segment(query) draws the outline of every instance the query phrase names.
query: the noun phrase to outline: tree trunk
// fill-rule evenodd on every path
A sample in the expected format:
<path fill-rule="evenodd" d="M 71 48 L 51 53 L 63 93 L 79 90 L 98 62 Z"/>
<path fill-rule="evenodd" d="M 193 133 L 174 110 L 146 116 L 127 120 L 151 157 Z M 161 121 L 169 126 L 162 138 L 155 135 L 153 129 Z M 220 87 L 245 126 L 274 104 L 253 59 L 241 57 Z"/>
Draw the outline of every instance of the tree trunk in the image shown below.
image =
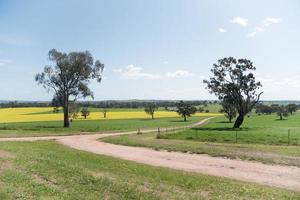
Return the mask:
<path fill-rule="evenodd" d="M 186 115 L 183 115 L 184 119 L 185 122 L 187 120 Z"/>
<path fill-rule="evenodd" d="M 234 124 L 233 128 L 240 128 L 240 127 L 242 124 L 244 120 L 244 114 L 243 113 L 239 113 L 239 115 L 236 120 Z"/>
<path fill-rule="evenodd" d="M 65 94 L 64 97 L 64 127 L 67 128 L 70 126 L 69 121 L 69 104 L 68 95 Z"/>
<path fill-rule="evenodd" d="M 283 117 L 281 112 L 280 114 L 279 117 L 280 115 L 280 120 L 283 120 Z"/>
<path fill-rule="evenodd" d="M 106 118 L 106 112 L 104 112 L 104 118 Z"/>
<path fill-rule="evenodd" d="M 232 123 L 232 118 L 233 117 L 229 116 L 229 123 Z"/>
<path fill-rule="evenodd" d="M 151 114 L 152 119 L 154 119 L 154 113 Z"/>

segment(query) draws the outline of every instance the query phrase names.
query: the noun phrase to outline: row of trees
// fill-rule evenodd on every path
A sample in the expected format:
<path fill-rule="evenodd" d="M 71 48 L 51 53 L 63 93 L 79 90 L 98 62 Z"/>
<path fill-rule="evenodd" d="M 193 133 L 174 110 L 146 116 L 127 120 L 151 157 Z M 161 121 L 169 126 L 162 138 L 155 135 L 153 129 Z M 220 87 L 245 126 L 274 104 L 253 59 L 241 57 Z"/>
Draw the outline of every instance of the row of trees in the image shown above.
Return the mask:
<path fill-rule="evenodd" d="M 54 66 L 46 66 L 42 72 L 36 75 L 36 81 L 48 90 L 52 90 L 55 94 L 54 98 L 64 108 L 64 127 L 69 127 L 69 105 L 70 101 L 74 102 L 79 98 L 84 98 L 89 96 L 93 98 L 93 94 L 88 85 L 91 79 L 96 79 L 100 84 L 102 77 L 104 66 L 100 61 L 96 60 L 95 63 L 92 56 L 88 51 L 82 52 L 72 52 L 68 54 L 53 49 L 49 51 L 49 60 L 54 62 Z M 236 114 L 237 116 L 233 128 L 238 128 L 242 125 L 244 118 L 254 107 L 259 101 L 262 93 L 258 90 L 262 87 L 261 83 L 256 81 L 253 73 L 256 69 L 251 61 L 246 59 L 236 59 L 232 57 L 229 57 L 218 60 L 211 70 L 213 76 L 208 80 L 204 80 L 205 83 L 209 92 L 216 95 L 222 103 L 224 112 L 228 114 L 230 122 Z M 193 105 L 180 102 L 176 104 L 177 112 L 182 115 L 184 119 L 191 114 L 196 112 L 197 110 Z M 154 118 L 154 113 L 157 108 L 154 106 L 146 106 L 148 107 L 144 110 Z"/>
<path fill-rule="evenodd" d="M 197 108 L 190 103 L 188 102 L 181 101 L 176 103 L 176 107 L 175 111 L 182 117 L 184 121 L 187 121 L 187 117 L 189 117 L 197 112 Z M 158 106 L 156 104 L 152 103 L 146 106 L 144 110 L 145 110 L 146 113 L 150 115 L 152 119 L 154 119 L 154 115 L 157 110 L 158 110 Z"/>
<path fill-rule="evenodd" d="M 256 111 L 254 111 L 258 114 L 270 114 L 277 113 L 277 114 L 282 121 L 283 117 L 288 117 L 286 116 L 291 115 L 296 112 L 299 108 L 300 107 L 296 104 L 291 104 L 283 105 L 275 104 L 269 105 L 259 104 L 255 106 Z"/>

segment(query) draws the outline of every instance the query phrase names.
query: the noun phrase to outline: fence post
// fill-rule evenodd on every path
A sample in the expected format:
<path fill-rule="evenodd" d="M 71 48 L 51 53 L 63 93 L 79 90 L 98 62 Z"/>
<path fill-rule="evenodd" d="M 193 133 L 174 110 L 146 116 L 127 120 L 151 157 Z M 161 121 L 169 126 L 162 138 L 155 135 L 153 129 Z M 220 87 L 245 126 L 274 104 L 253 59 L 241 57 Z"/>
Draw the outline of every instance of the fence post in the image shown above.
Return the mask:
<path fill-rule="evenodd" d="M 161 138 L 160 130 L 159 126 L 157 130 L 157 134 L 156 138 L 159 139 Z"/>
<path fill-rule="evenodd" d="M 290 144 L 290 129 L 288 129 L 288 147 Z"/>

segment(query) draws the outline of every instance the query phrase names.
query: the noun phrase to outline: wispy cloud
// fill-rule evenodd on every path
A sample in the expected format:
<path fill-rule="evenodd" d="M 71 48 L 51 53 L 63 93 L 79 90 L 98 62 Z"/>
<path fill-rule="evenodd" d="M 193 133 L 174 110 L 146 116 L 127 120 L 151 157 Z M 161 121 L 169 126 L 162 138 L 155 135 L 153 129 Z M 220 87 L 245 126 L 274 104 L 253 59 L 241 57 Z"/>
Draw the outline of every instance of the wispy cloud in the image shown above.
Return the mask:
<path fill-rule="evenodd" d="M 165 75 L 165 77 L 170 78 L 183 78 L 187 77 L 192 76 L 192 73 L 189 72 L 184 70 L 178 70 L 174 72 L 167 72 Z"/>
<path fill-rule="evenodd" d="M 231 23 L 237 24 L 243 27 L 247 27 L 248 25 L 248 19 L 246 18 L 242 18 L 244 17 L 236 16 L 238 17 L 234 17 L 231 21 Z"/>
<path fill-rule="evenodd" d="M 261 23 L 261 25 L 255 27 L 254 30 L 246 35 L 248 37 L 255 37 L 258 33 L 265 32 L 271 25 L 281 23 L 282 21 L 282 19 L 281 18 L 271 17 L 266 17 Z"/>
<path fill-rule="evenodd" d="M 114 72 L 119 73 L 120 73 L 122 78 L 127 79 L 135 79 L 133 80 L 140 79 L 158 79 L 162 77 L 159 75 L 154 74 L 150 73 L 147 73 L 143 71 L 143 68 L 134 66 L 135 65 L 129 65 L 124 68 L 126 69 L 115 69 Z"/>
<path fill-rule="evenodd" d="M 266 22 L 276 24 L 280 23 L 282 20 L 281 18 L 269 17 L 268 16 L 265 20 Z"/>
<path fill-rule="evenodd" d="M 256 33 L 258 32 L 254 31 L 249 33 L 248 32 L 247 37 L 251 37 L 249 38 L 254 37 L 258 34 Z"/>
<path fill-rule="evenodd" d="M 12 60 L 5 59 L 0 59 L 0 66 L 4 66 L 12 62 L 10 61 Z"/>
<path fill-rule="evenodd" d="M 145 70 L 141 67 L 137 67 L 133 65 L 129 65 L 122 69 L 115 69 L 112 71 L 121 75 L 121 78 L 126 79 L 136 80 L 141 79 L 153 79 L 172 78 L 184 78 L 192 76 L 193 74 L 187 71 L 183 70 L 177 70 L 173 72 L 168 72 L 160 74 L 156 74 L 143 71 Z"/>
<path fill-rule="evenodd" d="M 219 28 L 218 31 L 218 32 L 223 33 L 227 32 L 227 30 L 223 28 Z"/>

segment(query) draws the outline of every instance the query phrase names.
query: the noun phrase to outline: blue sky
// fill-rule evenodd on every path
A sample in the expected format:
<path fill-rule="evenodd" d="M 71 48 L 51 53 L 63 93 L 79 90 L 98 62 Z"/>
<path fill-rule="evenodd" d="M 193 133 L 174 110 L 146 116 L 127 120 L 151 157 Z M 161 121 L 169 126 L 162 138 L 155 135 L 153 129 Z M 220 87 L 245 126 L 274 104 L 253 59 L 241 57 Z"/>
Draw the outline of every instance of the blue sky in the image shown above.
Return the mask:
<path fill-rule="evenodd" d="M 256 75 L 263 85 L 263 99 L 300 100 L 300 1 L 296 0 L 250 0 L 246 1 L 232 0 L 129 0 L 92 1 L 76 0 L 46 0 L 42 1 L 36 0 L 19 1 L 15 0 L 0 0 L 0 82 L 1 86 L 0 99 L 11 100 L 50 100 L 53 95 L 34 82 L 34 75 L 41 71 L 45 65 L 49 63 L 47 56 L 48 51 L 53 48 L 66 52 L 88 50 L 98 59 L 105 64 L 104 79 L 101 84 L 91 83 L 91 87 L 95 94 L 95 100 L 116 99 L 216 99 L 206 91 L 202 82 L 204 78 L 209 77 L 212 64 L 222 57 L 232 56 L 238 58 L 247 58 L 253 61 L 257 68 Z"/>

